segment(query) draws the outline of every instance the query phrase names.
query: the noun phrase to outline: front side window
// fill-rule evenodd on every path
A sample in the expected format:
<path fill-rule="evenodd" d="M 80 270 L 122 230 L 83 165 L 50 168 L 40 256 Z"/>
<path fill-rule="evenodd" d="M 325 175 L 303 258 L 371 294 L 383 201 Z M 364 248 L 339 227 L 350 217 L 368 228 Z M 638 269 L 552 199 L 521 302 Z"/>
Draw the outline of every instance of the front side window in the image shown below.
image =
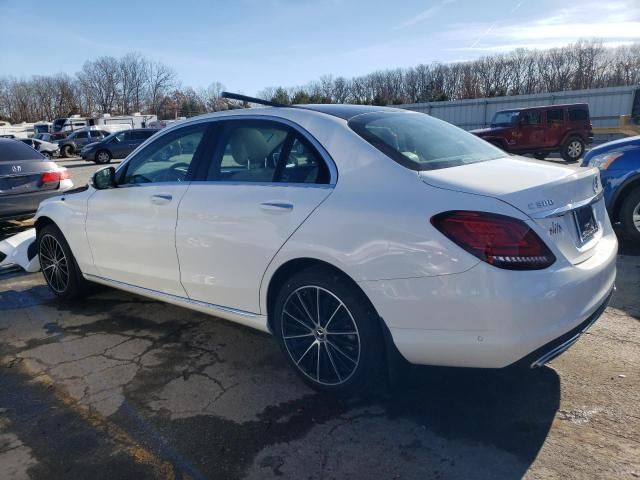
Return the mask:
<path fill-rule="evenodd" d="M 526 111 L 521 114 L 522 124 L 525 125 L 537 125 L 541 124 L 541 116 L 540 111 Z"/>
<path fill-rule="evenodd" d="M 329 174 L 326 165 L 314 148 L 299 133 L 287 126 L 273 121 L 230 121 L 223 130 L 212 164 L 207 175 L 207 180 L 214 181 L 264 183 L 278 182 L 295 183 L 329 183 Z"/>
<path fill-rule="evenodd" d="M 186 127 L 162 136 L 142 150 L 125 165 L 125 171 L 121 178 L 120 184 L 139 184 L 181 181 L 185 180 L 191 164 L 202 141 L 207 126 L 203 124 L 190 127 Z"/>
<path fill-rule="evenodd" d="M 349 121 L 348 126 L 368 142 L 394 160 L 407 168 L 418 171 L 438 169 L 496 159 L 506 156 L 504 152 L 478 137 L 448 123 L 423 113 L 371 113 L 358 115 Z"/>

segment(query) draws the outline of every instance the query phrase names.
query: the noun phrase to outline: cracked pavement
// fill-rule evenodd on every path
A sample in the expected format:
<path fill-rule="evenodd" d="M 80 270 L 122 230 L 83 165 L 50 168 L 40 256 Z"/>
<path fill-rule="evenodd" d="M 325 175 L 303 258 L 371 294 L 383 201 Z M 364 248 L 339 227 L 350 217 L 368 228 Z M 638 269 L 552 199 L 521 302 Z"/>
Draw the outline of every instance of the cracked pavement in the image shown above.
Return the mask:
<path fill-rule="evenodd" d="M 640 478 L 640 257 L 636 251 L 619 257 L 618 291 L 602 319 L 571 349 L 548 367 L 528 372 L 413 367 L 400 385 L 369 398 L 350 399 L 325 396 L 308 389 L 287 366 L 274 341 L 267 335 L 208 316 L 103 287 L 86 300 L 69 305 L 51 296 L 40 274 L 0 273 L 0 477 L 13 479 L 156 478 L 353 478 L 532 478 Z"/>

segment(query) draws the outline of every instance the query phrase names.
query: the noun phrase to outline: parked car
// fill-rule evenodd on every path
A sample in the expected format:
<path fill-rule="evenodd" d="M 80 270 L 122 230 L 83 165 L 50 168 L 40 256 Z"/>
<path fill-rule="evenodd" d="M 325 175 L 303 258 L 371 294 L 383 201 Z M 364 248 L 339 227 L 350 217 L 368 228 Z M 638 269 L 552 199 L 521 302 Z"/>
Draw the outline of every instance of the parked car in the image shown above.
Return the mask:
<path fill-rule="evenodd" d="M 586 154 L 582 163 L 582 167 L 599 167 L 605 200 L 610 218 L 615 222 L 620 222 L 624 235 L 630 239 L 640 242 L 640 136 L 635 136 L 614 141 L 600 145 L 592 149 Z"/>
<path fill-rule="evenodd" d="M 586 145 L 592 142 L 593 136 L 588 104 L 567 104 L 499 111 L 493 117 L 490 128 L 471 130 L 472 133 L 502 149 L 510 153 L 521 154 L 531 153 L 538 159 L 543 159 L 552 152 L 559 152 L 564 160 L 568 162 L 575 162 L 584 154 Z"/>
<path fill-rule="evenodd" d="M 48 159 L 50 159 L 59 155 L 59 148 L 57 144 L 44 141 L 33 138 L 26 139 L 20 139 L 18 140 L 33 148 L 44 156 Z"/>
<path fill-rule="evenodd" d="M 80 130 L 71 133 L 65 138 L 61 140 L 58 140 L 58 144 L 63 157 L 67 158 L 78 154 L 84 146 L 88 145 L 88 144 L 100 141 L 110 135 L 109 132 L 101 130 Z"/>
<path fill-rule="evenodd" d="M 73 187 L 67 169 L 60 167 L 37 151 L 18 140 L 0 138 L 0 219 L 20 218 L 29 216 L 33 214 L 42 200 L 66 191 Z"/>
<path fill-rule="evenodd" d="M 109 163 L 114 158 L 124 158 L 128 155 L 146 140 L 159 130 L 146 128 L 144 129 L 135 129 L 118 132 L 110 135 L 99 142 L 90 144 L 83 148 L 80 153 L 84 160 L 91 161 L 101 164 Z"/>
<path fill-rule="evenodd" d="M 55 143 L 55 140 L 52 135 L 53 134 L 47 133 L 37 133 L 31 138 L 35 139 L 51 143 Z"/>
<path fill-rule="evenodd" d="M 68 300 L 82 295 L 88 282 L 97 282 L 224 318 L 274 335 L 291 367 L 313 388 L 328 391 L 359 391 L 379 382 L 387 364 L 400 355 L 413 364 L 498 368 L 518 362 L 538 367 L 570 346 L 602 314 L 615 284 L 617 243 L 602 198 L 597 169 L 576 170 L 513 157 L 455 126 L 420 113 L 382 107 L 345 105 L 304 105 L 219 112 L 187 120 L 161 130 L 116 167 L 108 166 L 96 172 L 88 189 L 42 203 L 36 217 L 37 244 L 45 280 L 55 294 Z"/>

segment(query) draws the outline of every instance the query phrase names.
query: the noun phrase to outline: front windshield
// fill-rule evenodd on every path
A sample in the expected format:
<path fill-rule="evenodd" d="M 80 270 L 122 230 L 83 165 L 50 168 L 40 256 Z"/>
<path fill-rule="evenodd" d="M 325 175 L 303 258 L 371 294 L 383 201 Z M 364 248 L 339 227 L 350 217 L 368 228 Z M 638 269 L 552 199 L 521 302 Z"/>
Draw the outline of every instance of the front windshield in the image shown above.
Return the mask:
<path fill-rule="evenodd" d="M 395 161 L 408 168 L 419 171 L 439 169 L 500 158 L 505 156 L 503 151 L 467 132 L 448 123 L 421 113 L 408 113 L 374 113 L 358 115 L 349 121 L 349 125 L 356 133 Z"/>
<path fill-rule="evenodd" d="M 491 127 L 510 126 L 514 124 L 520 112 L 518 111 L 502 111 L 495 114 L 491 123 Z"/>

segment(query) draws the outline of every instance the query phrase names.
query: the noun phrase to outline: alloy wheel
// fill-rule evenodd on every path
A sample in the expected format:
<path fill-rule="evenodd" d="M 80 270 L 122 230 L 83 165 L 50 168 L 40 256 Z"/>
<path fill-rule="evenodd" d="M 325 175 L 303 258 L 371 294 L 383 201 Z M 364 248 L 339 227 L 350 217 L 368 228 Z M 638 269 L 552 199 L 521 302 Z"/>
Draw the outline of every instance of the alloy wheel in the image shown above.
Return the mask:
<path fill-rule="evenodd" d="M 57 293 L 61 293 L 65 292 L 69 284 L 69 267 L 68 260 L 61 245 L 55 237 L 49 234 L 45 234 L 40 241 L 40 246 L 39 257 L 42 271 L 50 287 Z"/>
<path fill-rule="evenodd" d="M 576 140 L 572 140 L 574 141 L 570 142 L 567 148 L 567 152 L 569 156 L 570 157 L 574 159 L 579 158 L 579 157 L 582 153 L 582 143 Z"/>
<path fill-rule="evenodd" d="M 106 152 L 103 151 L 98 153 L 97 158 L 99 163 L 107 163 L 109 160 L 109 154 Z"/>
<path fill-rule="evenodd" d="M 640 232 L 640 203 L 638 203 L 634 209 L 632 213 L 632 217 L 633 223 L 636 229 Z"/>
<path fill-rule="evenodd" d="M 360 334 L 352 314 L 343 302 L 335 294 L 319 286 L 309 285 L 298 288 L 290 294 L 284 303 L 281 321 L 281 333 L 288 354 L 294 364 L 302 373 L 313 381 L 323 385 L 334 386 L 346 382 L 355 373 L 360 361 Z"/>

